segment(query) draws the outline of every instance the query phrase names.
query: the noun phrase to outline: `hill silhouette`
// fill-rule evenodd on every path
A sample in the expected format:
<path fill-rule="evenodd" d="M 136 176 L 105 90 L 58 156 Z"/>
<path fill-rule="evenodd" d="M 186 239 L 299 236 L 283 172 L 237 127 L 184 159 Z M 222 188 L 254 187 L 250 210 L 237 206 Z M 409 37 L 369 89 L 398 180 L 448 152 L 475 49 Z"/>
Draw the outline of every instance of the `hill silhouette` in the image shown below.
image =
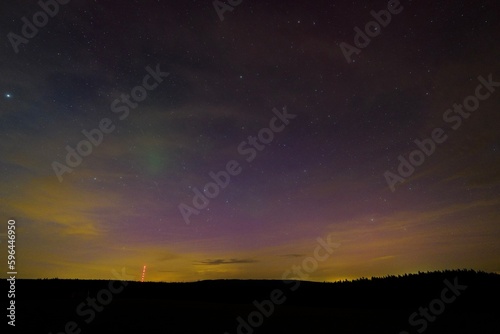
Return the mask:
<path fill-rule="evenodd" d="M 500 322 L 500 275 L 468 270 L 454 270 L 329 283 L 269 280 L 216 280 L 185 283 L 165 283 L 92 280 L 67 280 L 55 279 L 33 280 L 17 280 L 16 285 L 16 333 L 145 333 L 149 332 L 178 333 L 361 333 L 498 333 Z M 4 279 L 4 290 L 7 285 Z"/>

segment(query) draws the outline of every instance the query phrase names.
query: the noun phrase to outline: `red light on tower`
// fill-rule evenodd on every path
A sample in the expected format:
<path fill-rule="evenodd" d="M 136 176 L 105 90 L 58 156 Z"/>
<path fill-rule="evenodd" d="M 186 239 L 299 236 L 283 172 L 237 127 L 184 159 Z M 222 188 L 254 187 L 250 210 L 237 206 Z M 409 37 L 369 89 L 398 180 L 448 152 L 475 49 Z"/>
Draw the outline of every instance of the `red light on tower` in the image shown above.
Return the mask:
<path fill-rule="evenodd" d="M 146 265 L 144 265 L 141 279 L 141 282 L 144 282 L 146 269 Z"/>

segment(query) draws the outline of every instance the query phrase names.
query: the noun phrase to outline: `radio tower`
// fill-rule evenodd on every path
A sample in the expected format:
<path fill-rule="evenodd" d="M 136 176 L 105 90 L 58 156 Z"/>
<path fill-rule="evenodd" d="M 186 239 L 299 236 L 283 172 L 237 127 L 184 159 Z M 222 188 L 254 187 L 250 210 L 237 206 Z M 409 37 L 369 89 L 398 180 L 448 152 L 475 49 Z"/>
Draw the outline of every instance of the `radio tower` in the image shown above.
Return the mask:
<path fill-rule="evenodd" d="M 146 265 L 144 265 L 141 279 L 141 282 L 144 282 L 146 269 Z"/>

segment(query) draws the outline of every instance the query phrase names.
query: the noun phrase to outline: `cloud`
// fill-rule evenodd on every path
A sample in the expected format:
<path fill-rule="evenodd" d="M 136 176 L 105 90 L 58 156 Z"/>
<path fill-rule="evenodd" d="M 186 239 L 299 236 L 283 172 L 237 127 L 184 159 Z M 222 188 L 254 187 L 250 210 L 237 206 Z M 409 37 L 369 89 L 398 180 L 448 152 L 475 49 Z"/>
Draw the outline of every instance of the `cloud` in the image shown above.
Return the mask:
<path fill-rule="evenodd" d="M 77 187 L 69 182 L 62 183 L 54 182 L 53 176 L 28 179 L 19 185 L 17 189 L 11 193 L 9 198 L 0 204 L 2 211 L 7 212 L 21 221 L 29 221 L 36 222 L 36 226 L 43 226 L 43 229 L 62 235 L 99 236 L 104 234 L 106 229 L 104 225 L 106 218 L 111 217 L 121 208 L 119 195 L 105 191 L 100 192 L 106 197 L 106 201 L 100 200 L 93 191 Z"/>
<path fill-rule="evenodd" d="M 231 259 L 209 259 L 202 261 L 200 261 L 196 264 L 203 265 L 214 265 L 233 264 L 240 264 L 255 263 L 259 261 L 248 259 L 237 259 L 233 258 Z"/>
<path fill-rule="evenodd" d="M 305 257 L 307 255 L 303 254 L 295 254 L 294 253 L 290 254 L 281 255 L 282 257 L 286 257 L 297 258 Z"/>
<path fill-rule="evenodd" d="M 396 258 L 396 256 L 390 255 L 386 256 L 383 256 L 374 258 L 373 261 L 380 261 L 391 260 L 395 258 Z"/>

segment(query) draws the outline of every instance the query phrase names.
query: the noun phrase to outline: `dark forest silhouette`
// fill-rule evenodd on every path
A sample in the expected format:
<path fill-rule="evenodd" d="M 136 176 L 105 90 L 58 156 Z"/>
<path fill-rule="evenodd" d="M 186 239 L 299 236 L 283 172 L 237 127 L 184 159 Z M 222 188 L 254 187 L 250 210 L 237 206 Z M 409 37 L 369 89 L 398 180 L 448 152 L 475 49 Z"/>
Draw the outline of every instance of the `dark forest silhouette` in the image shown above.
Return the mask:
<path fill-rule="evenodd" d="M 239 328 L 241 333 L 389 333 L 399 334 L 402 330 L 418 334 L 417 327 L 409 326 L 409 316 L 421 307 L 428 307 L 432 300 L 439 298 L 444 287 L 444 280 L 451 282 L 455 280 L 468 287 L 433 321 L 428 323 L 424 333 L 498 333 L 500 322 L 500 275 L 468 270 L 453 270 L 347 281 L 327 283 L 269 280 L 213 280 L 185 283 L 128 282 L 122 291 L 113 295 L 113 299 L 90 319 L 89 312 L 84 318 L 76 312 L 77 307 L 88 298 L 94 298 L 103 290 L 109 289 L 109 280 L 66 280 L 60 279 L 18 280 L 16 288 L 17 329 L 24 333 L 62 333 L 67 322 L 74 321 L 82 333 L 221 333 L 238 333 L 238 316 L 246 320 L 249 314 L 257 309 L 255 304 L 270 299 L 271 292 L 278 290 L 282 292 L 281 300 L 286 299 L 283 303 L 273 306 L 271 314 L 256 327 Z"/>

